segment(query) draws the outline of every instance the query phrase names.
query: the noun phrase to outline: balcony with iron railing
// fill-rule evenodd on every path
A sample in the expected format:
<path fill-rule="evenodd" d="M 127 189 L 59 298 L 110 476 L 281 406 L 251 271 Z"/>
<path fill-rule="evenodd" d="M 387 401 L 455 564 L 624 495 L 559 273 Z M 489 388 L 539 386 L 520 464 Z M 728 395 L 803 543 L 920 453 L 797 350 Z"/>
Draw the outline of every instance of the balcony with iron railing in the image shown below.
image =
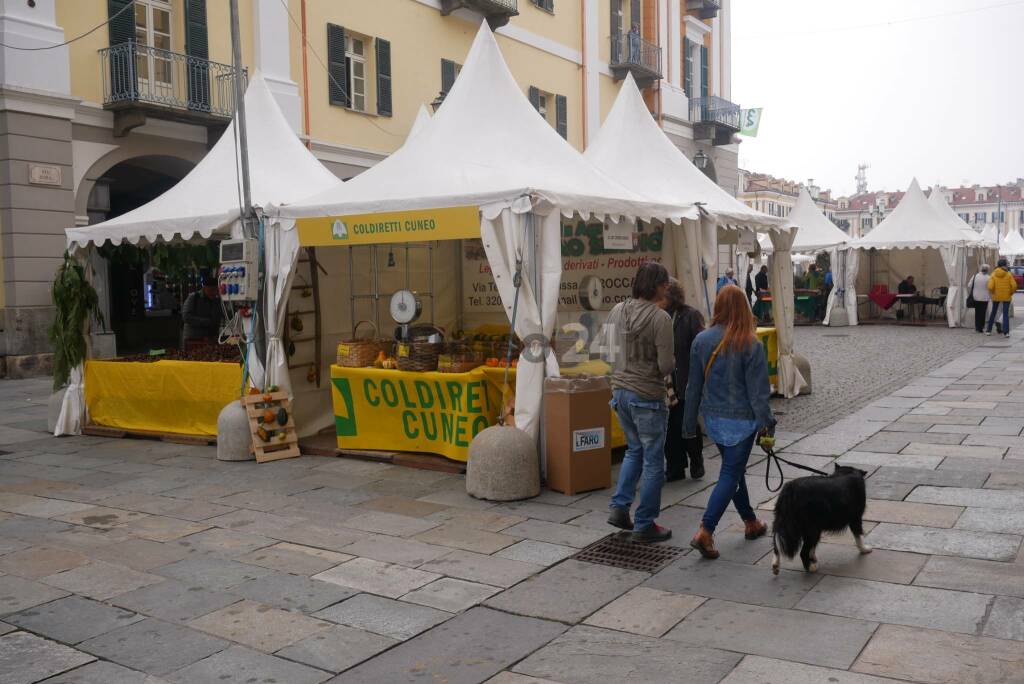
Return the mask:
<path fill-rule="evenodd" d="M 662 77 L 661 66 L 661 47 L 643 39 L 639 33 L 630 32 L 611 35 L 611 58 L 609 66 L 615 78 L 620 80 L 626 77 L 627 73 L 632 73 L 639 86 L 644 87 Z"/>
<path fill-rule="evenodd" d="M 732 143 L 733 135 L 739 131 L 741 126 L 741 110 L 740 106 L 723 98 L 715 96 L 690 98 L 689 104 L 690 114 L 690 120 L 693 124 L 694 136 L 695 140 L 706 140 L 711 141 L 713 145 L 723 145 Z"/>
<path fill-rule="evenodd" d="M 481 14 L 487 21 L 492 31 L 508 23 L 511 17 L 519 15 L 517 0 L 441 0 L 441 15 L 446 16 L 459 9 L 467 9 Z"/>
<path fill-rule="evenodd" d="M 697 10 L 701 19 L 710 19 L 715 17 L 721 9 L 722 4 L 721 0 L 687 0 L 686 5 L 687 10 Z"/>
<path fill-rule="evenodd" d="M 133 128 L 145 123 L 146 116 L 223 128 L 230 120 L 235 110 L 234 68 L 230 65 L 129 42 L 100 50 L 104 108 L 115 112 L 115 135 L 123 135 Z M 246 73 L 243 69 L 241 76 L 245 85 Z"/>

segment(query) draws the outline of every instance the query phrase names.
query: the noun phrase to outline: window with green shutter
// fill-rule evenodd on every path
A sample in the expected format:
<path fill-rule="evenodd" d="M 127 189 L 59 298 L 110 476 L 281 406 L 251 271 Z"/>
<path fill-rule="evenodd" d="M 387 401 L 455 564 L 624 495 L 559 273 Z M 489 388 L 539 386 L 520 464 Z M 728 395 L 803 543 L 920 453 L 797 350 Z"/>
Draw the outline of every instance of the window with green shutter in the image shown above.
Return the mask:
<path fill-rule="evenodd" d="M 207 60 L 209 56 L 206 0 L 185 0 L 185 41 L 186 53 L 197 60 L 188 60 L 187 66 L 188 96 L 188 108 L 192 110 L 208 112 L 210 108 L 210 93 L 209 70 Z"/>
<path fill-rule="evenodd" d="M 700 76 L 700 93 L 701 97 L 706 98 L 708 95 L 709 86 L 708 63 L 708 49 L 706 46 L 702 45 L 700 49 L 700 67 L 701 71 Z"/>
<path fill-rule="evenodd" d="M 684 91 L 688 98 L 693 96 L 693 68 L 692 43 L 688 38 L 684 38 Z"/>
<path fill-rule="evenodd" d="M 539 89 L 531 85 L 528 90 L 528 98 L 532 106 L 539 111 L 541 110 L 541 97 Z"/>
<path fill-rule="evenodd" d="M 328 91 L 330 104 L 346 107 L 350 107 L 350 99 L 348 81 L 348 72 L 346 64 L 346 52 L 345 29 L 340 26 L 328 23 L 327 28 Z"/>
<path fill-rule="evenodd" d="M 552 13 L 554 12 L 554 0 L 532 0 L 533 4 L 539 8 Z"/>
<path fill-rule="evenodd" d="M 567 97 L 560 95 L 555 96 L 556 119 L 555 126 L 556 130 L 563 138 L 567 139 Z"/>
<path fill-rule="evenodd" d="M 380 38 L 375 39 L 376 47 L 377 91 L 377 111 L 380 116 L 392 116 L 392 85 L 390 41 Z"/>
<path fill-rule="evenodd" d="M 135 71 L 136 65 L 133 48 L 127 47 L 110 53 L 111 93 L 119 99 L 133 100 L 137 98 L 138 90 Z M 108 22 L 109 44 L 111 48 L 134 43 L 135 29 L 135 19 L 131 5 L 133 0 L 108 0 Z"/>
<path fill-rule="evenodd" d="M 454 84 L 458 71 L 458 66 L 456 62 L 442 58 L 441 63 L 441 87 L 440 92 L 446 95 L 450 90 Z"/>

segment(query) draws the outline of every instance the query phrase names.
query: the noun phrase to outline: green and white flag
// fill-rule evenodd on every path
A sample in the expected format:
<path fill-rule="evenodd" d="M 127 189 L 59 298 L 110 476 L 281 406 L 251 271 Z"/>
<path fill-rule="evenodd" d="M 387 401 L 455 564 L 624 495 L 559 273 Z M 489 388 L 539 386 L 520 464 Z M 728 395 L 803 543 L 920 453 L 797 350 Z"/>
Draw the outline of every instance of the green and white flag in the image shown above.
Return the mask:
<path fill-rule="evenodd" d="M 745 109 L 741 111 L 741 123 L 740 134 L 751 137 L 756 137 L 757 135 L 762 113 L 762 108 L 754 108 L 750 109 Z"/>

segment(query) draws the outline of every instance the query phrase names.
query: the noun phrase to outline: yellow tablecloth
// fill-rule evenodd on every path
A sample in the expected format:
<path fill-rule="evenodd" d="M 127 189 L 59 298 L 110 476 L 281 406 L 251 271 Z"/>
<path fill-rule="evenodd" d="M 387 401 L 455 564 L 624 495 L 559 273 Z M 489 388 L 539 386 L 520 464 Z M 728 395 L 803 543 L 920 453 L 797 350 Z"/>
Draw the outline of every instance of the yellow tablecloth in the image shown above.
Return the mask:
<path fill-rule="evenodd" d="M 85 363 L 85 397 L 91 423 L 115 428 L 207 436 L 216 436 L 218 415 L 225 405 L 239 398 L 242 375 L 242 368 L 234 363 L 178 361 L 134 362 L 102 361 L 91 360 Z"/>
<path fill-rule="evenodd" d="M 777 391 L 778 385 L 778 339 L 776 327 L 758 327 L 756 330 L 756 336 L 763 346 L 766 354 L 769 377 L 769 381 L 773 389 Z"/>

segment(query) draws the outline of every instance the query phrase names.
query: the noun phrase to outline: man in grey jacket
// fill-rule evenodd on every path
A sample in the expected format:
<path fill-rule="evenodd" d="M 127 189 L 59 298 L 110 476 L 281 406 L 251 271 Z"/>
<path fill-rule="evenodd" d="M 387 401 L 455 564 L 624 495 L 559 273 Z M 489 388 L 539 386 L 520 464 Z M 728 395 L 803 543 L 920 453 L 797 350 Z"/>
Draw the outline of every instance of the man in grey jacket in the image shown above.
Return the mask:
<path fill-rule="evenodd" d="M 609 315 L 602 333 L 606 360 L 612 365 L 611 382 L 613 393 L 612 404 L 627 439 L 627 448 L 621 468 L 616 491 L 611 501 L 609 523 L 622 529 L 633 530 L 632 539 L 637 542 L 659 542 L 671 538 L 671 531 L 654 523 L 660 509 L 661 490 L 664 482 L 664 452 L 668 415 L 665 378 L 675 368 L 674 345 L 671 317 L 658 305 L 669 286 L 669 275 L 662 264 L 650 262 L 640 266 L 633 283 L 632 297 L 614 307 Z M 639 500 L 634 524 L 629 514 L 639 480 L 640 485 Z"/>

